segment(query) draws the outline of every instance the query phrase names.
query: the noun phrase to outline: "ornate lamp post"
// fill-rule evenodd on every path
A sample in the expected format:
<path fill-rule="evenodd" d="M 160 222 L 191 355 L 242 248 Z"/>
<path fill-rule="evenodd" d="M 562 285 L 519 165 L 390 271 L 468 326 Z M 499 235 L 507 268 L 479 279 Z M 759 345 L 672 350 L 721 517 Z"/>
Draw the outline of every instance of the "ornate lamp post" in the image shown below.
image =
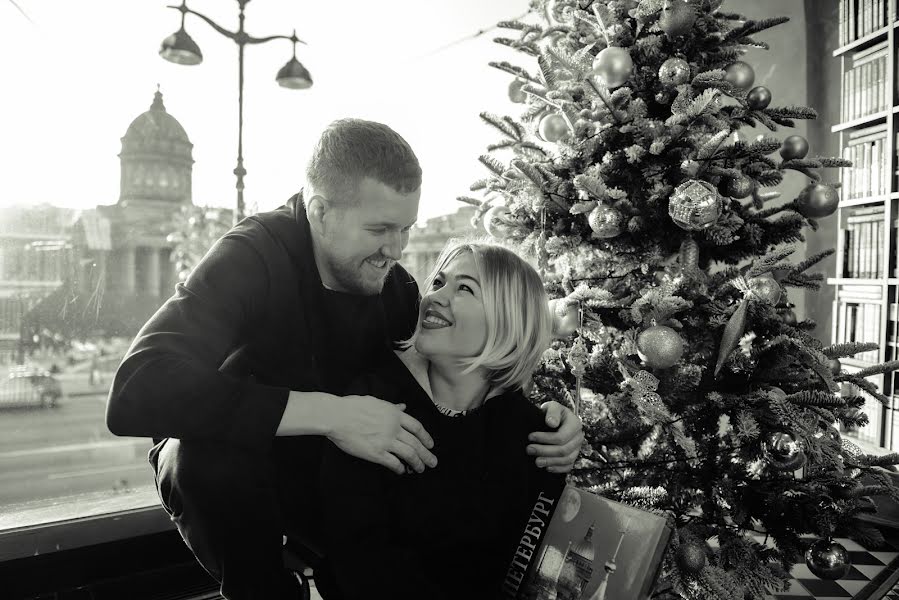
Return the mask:
<path fill-rule="evenodd" d="M 308 70 L 296 59 L 296 43 L 306 43 L 297 38 L 295 29 L 291 36 L 277 35 L 258 38 L 249 35 L 244 31 L 245 7 L 250 0 L 237 0 L 239 7 L 239 29 L 234 32 L 225 29 L 206 16 L 187 7 L 186 0 L 182 0 L 181 6 L 169 5 L 168 7 L 181 11 L 181 26 L 179 30 L 163 40 L 159 52 L 162 57 L 174 63 L 185 65 L 195 65 L 202 62 L 202 53 L 197 45 L 184 29 L 185 15 L 189 13 L 197 16 L 210 25 L 214 30 L 235 42 L 238 47 L 238 65 L 239 69 L 238 88 L 238 99 L 239 109 L 237 165 L 233 172 L 236 176 L 237 204 L 234 216 L 234 224 L 243 219 L 245 212 L 245 206 L 243 194 L 246 171 L 243 165 L 242 142 L 243 120 L 244 54 L 244 47 L 249 44 L 260 44 L 277 39 L 283 39 L 291 41 L 293 45 L 293 57 L 277 72 L 276 81 L 283 87 L 294 89 L 306 89 L 312 86 L 312 80 Z"/>

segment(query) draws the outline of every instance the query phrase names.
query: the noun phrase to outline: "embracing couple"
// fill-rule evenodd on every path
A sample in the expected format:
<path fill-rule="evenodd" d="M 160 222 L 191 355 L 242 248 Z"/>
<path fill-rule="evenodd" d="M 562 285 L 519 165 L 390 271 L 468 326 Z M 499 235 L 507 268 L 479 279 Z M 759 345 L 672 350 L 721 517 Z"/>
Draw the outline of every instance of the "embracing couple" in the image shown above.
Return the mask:
<path fill-rule="evenodd" d="M 279 209 L 243 220 L 217 242 L 187 279 L 139 332 L 116 374 L 107 406 L 107 425 L 114 434 L 155 438 L 150 455 L 161 502 L 199 562 L 218 582 L 228 600 L 300 598 L 300 580 L 283 565 L 284 536 L 316 550 L 315 585 L 325 600 L 368 598 L 496 598 L 541 484 L 562 480 L 576 459 L 583 437 L 579 418 L 555 401 L 536 408 L 521 391 L 550 342 L 552 321 L 541 279 L 530 265 L 510 250 L 491 243 L 452 241 L 445 247 L 420 293 L 415 281 L 398 263 L 418 213 L 422 170 L 407 141 L 383 124 L 347 118 L 330 124 L 318 140 L 307 168 L 304 190 Z"/>

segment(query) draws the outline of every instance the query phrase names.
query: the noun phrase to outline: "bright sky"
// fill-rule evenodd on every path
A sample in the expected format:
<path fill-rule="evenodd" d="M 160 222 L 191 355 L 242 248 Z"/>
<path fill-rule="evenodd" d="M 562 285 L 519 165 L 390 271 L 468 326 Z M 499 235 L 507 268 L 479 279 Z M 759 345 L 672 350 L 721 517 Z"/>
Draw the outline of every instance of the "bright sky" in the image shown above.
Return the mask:
<path fill-rule="evenodd" d="M 302 185 L 302 171 L 312 144 L 323 127 L 335 118 L 354 116 L 388 123 L 409 141 L 422 163 L 424 179 L 420 219 L 455 211 L 460 205 L 454 198 L 468 192 L 469 183 L 485 174 L 476 157 L 499 138 L 477 116 L 483 110 L 517 115 L 519 107 L 506 98 L 510 76 L 487 66 L 487 62 L 505 60 L 530 68 L 529 58 L 492 42 L 497 35 L 513 35 L 509 30 L 495 30 L 437 53 L 436 49 L 527 11 L 528 0 L 345 0 L 341 2 L 254 0 L 246 6 L 246 30 L 255 37 L 296 32 L 309 46 L 298 45 L 298 58 L 310 72 L 315 85 L 309 90 L 281 89 L 273 78 L 290 56 L 290 42 L 278 40 L 246 48 L 244 145 L 246 196 L 264 210 L 279 206 Z M 41 203 L 84 208 L 118 201 L 120 140 L 133 119 L 149 108 L 159 82 L 167 110 L 181 122 L 194 146 L 193 201 L 203 205 L 234 206 L 237 127 L 237 46 L 191 14 L 185 28 L 201 48 L 205 62 L 191 67 L 172 64 L 158 56 L 160 41 L 179 27 L 180 12 L 167 8 L 167 0 L 90 0 L 0 0 L 0 170 L 3 174 L 0 205 Z M 193 0 L 187 5 L 232 30 L 237 28 L 237 1 Z"/>

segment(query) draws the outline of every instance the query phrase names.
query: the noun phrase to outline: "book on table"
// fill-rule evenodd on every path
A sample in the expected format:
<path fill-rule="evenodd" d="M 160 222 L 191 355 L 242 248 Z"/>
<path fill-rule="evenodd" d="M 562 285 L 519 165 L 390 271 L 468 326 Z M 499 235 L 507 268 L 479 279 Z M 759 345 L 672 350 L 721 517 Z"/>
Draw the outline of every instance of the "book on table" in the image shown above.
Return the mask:
<path fill-rule="evenodd" d="M 543 492 L 538 496 L 504 581 L 502 597 L 520 600 L 548 600 L 554 598 L 580 598 L 586 600 L 646 600 L 652 591 L 671 532 L 667 520 L 664 516 L 610 500 L 570 485 L 560 489 Z"/>

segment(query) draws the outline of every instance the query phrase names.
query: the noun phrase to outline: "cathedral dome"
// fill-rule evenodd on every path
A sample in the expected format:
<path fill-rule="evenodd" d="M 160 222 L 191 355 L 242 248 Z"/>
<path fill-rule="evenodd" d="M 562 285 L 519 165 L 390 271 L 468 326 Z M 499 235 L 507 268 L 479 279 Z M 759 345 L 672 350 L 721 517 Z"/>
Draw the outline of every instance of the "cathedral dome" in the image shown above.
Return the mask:
<path fill-rule="evenodd" d="M 592 524 L 582 539 L 572 546 L 570 552 L 583 558 L 590 563 L 594 560 L 595 552 L 592 536 L 594 529 L 594 524 Z"/>
<path fill-rule="evenodd" d="M 149 110 L 138 116 L 129 126 L 123 139 L 123 146 L 129 142 L 139 146 L 157 140 L 175 141 L 190 144 L 189 138 L 181 124 L 171 115 L 165 109 L 161 92 L 157 91 Z"/>
<path fill-rule="evenodd" d="M 157 90 L 150 108 L 133 120 L 122 139 L 122 149 L 119 155 L 121 167 L 120 203 L 149 202 L 153 203 L 182 204 L 191 203 L 192 151 L 193 146 L 181 124 L 166 111 L 161 92 Z"/>

